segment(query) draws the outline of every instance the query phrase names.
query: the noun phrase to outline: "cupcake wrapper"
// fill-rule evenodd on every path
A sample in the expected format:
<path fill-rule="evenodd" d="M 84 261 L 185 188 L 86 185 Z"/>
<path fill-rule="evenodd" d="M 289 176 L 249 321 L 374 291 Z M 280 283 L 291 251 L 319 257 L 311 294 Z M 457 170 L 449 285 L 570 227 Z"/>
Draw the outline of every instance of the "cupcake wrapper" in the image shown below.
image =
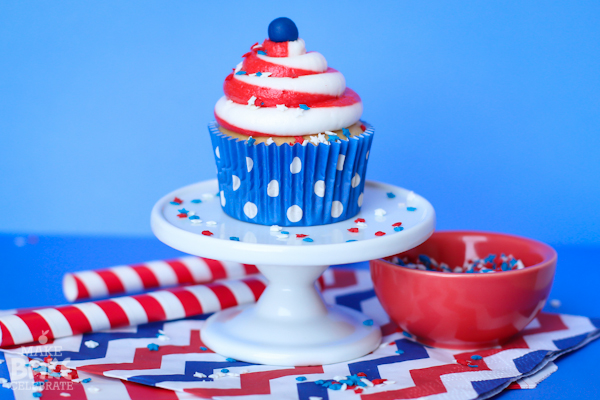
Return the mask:
<path fill-rule="evenodd" d="M 228 136 L 219 131 L 215 121 L 208 126 L 211 137 L 217 167 L 221 204 L 225 213 L 238 220 L 265 225 L 296 226 L 310 226 L 334 223 L 353 217 L 359 212 L 363 196 L 368 155 L 375 130 L 369 124 L 363 134 L 344 140 L 323 144 L 302 146 L 299 142 L 293 145 L 259 144 L 251 145 Z"/>

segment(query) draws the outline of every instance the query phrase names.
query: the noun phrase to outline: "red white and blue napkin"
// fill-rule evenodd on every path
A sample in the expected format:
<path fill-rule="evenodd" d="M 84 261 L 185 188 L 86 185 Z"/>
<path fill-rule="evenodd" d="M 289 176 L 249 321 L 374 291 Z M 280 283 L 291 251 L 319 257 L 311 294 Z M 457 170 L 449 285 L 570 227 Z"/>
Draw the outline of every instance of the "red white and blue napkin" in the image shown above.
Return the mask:
<path fill-rule="evenodd" d="M 350 399 L 377 400 L 409 398 L 448 399 L 486 399 L 507 388 L 531 388 L 556 370 L 553 360 L 565 353 L 580 348 L 600 335 L 600 320 L 576 316 L 542 313 L 519 335 L 502 347 L 468 352 L 438 349 L 421 345 L 402 333 L 388 318 L 375 296 L 368 271 L 330 268 L 324 275 L 322 282 L 324 300 L 360 310 L 382 326 L 383 345 L 372 353 L 353 361 L 324 366 L 284 367 L 251 364 L 226 358 L 207 349 L 201 341 L 200 334 L 206 315 L 170 322 L 159 322 L 56 339 L 45 344 L 4 349 L 0 356 L 0 399 L 28 399 L 40 395 L 45 399 L 155 399 L 203 398 L 253 400 L 263 399 L 284 400 Z M 69 374 L 77 370 L 78 378 L 74 381 Z M 44 360 L 41 364 L 31 359 Z"/>

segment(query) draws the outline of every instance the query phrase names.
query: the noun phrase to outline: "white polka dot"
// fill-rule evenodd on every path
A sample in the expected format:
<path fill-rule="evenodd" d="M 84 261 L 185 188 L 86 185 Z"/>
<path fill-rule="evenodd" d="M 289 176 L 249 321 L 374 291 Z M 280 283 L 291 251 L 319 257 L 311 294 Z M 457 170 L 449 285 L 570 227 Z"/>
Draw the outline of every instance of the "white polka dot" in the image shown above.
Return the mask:
<path fill-rule="evenodd" d="M 345 155 L 341 154 L 338 157 L 337 167 L 335 168 L 339 171 L 342 171 L 343 169 L 344 164 L 345 160 Z"/>
<path fill-rule="evenodd" d="M 356 173 L 354 177 L 353 177 L 351 181 L 351 185 L 353 188 L 357 187 L 360 183 L 361 179 L 358 173 Z"/>
<path fill-rule="evenodd" d="M 367 151 L 366 156 L 366 160 L 368 160 L 369 155 L 369 151 Z"/>
<path fill-rule="evenodd" d="M 240 180 L 238 176 L 234 175 L 232 176 L 232 180 L 233 190 L 236 191 L 240 186 Z"/>
<path fill-rule="evenodd" d="M 277 197 L 279 194 L 279 184 L 277 180 L 271 180 L 267 186 L 267 192 L 268 196 L 273 197 Z"/>
<path fill-rule="evenodd" d="M 361 207 L 363 202 L 363 193 L 361 193 L 358 198 L 358 206 Z"/>
<path fill-rule="evenodd" d="M 244 213 L 247 217 L 251 219 L 255 217 L 257 214 L 257 207 L 254 203 L 250 202 L 248 202 L 244 205 L 243 209 Z"/>
<path fill-rule="evenodd" d="M 297 222 L 301 220 L 303 215 L 303 212 L 301 208 L 297 205 L 292 205 L 294 206 L 289 207 L 287 211 L 287 218 L 292 222 Z"/>
<path fill-rule="evenodd" d="M 247 171 L 250 173 L 253 168 L 254 163 L 252 159 L 250 157 L 246 157 Z"/>
<path fill-rule="evenodd" d="M 215 149 L 215 153 L 218 159 L 219 157 L 220 159 L 220 153 L 218 145 Z"/>
<path fill-rule="evenodd" d="M 325 184 L 323 180 L 318 180 L 320 181 L 315 182 L 314 187 L 314 191 L 316 195 L 320 197 L 324 197 L 325 188 Z"/>
<path fill-rule="evenodd" d="M 343 204 L 339 201 L 333 201 L 331 211 L 331 215 L 333 218 L 337 218 L 342 214 L 343 210 Z"/>
<path fill-rule="evenodd" d="M 290 165 L 290 170 L 292 174 L 295 174 L 300 172 L 302 167 L 302 163 L 299 157 L 294 157 L 294 158 L 291 164 Z"/>
<path fill-rule="evenodd" d="M 226 200 L 224 195 L 224 191 L 220 191 L 220 197 L 221 205 L 224 207 L 226 204 Z"/>

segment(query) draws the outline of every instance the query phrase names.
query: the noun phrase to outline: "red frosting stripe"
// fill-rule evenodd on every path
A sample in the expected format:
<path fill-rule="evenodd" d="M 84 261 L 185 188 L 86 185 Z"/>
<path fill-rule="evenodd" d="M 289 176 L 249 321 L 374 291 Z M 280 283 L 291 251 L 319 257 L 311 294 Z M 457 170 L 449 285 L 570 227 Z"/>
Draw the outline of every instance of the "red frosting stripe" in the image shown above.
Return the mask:
<path fill-rule="evenodd" d="M 252 51 L 245 59 L 242 66 L 242 71 L 244 71 L 248 74 L 252 74 L 258 72 L 264 73 L 265 72 L 271 72 L 270 77 L 290 77 L 295 78 L 299 76 L 318 74 L 318 72 L 296 68 L 293 68 L 269 62 L 258 57 L 256 51 Z"/>
<path fill-rule="evenodd" d="M 266 38 L 263 43 L 262 48 L 255 49 L 256 51 L 261 50 L 265 51 L 269 57 L 288 57 L 288 42 L 274 42 Z"/>

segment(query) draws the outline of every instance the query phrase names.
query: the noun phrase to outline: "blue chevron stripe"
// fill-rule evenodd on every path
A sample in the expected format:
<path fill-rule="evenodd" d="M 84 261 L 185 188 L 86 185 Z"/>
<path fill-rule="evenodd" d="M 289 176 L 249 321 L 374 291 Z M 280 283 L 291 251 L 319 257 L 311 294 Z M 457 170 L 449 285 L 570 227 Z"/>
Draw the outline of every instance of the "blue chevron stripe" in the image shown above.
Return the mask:
<path fill-rule="evenodd" d="M 309 400 L 309 397 L 319 397 L 325 400 L 329 400 L 328 392 L 328 388 L 318 385 L 313 382 L 303 382 L 297 385 L 298 396 L 299 400 Z"/>
<path fill-rule="evenodd" d="M 8 366 L 3 352 L 0 352 L 0 378 L 3 378 L 10 382 L 11 380 Z M 4 388 L 0 386 L 0 400 L 15 400 L 14 391 L 11 389 Z"/>
<path fill-rule="evenodd" d="M 533 370 L 544 358 L 547 354 L 552 352 L 544 350 L 539 350 L 537 351 L 533 351 L 513 360 L 516 367 L 521 374 L 527 373 Z"/>
<path fill-rule="evenodd" d="M 357 374 L 361 371 L 367 375 L 367 379 L 372 380 L 381 378 L 378 368 L 381 365 L 390 364 L 405 361 L 430 358 L 424 346 L 418 343 L 413 342 L 407 339 L 400 339 L 395 342 L 398 350 L 404 351 L 404 353 L 399 355 L 384 357 L 371 360 L 352 363 L 348 365 L 351 374 Z"/>
<path fill-rule="evenodd" d="M 356 292 L 349 294 L 337 296 L 335 300 L 337 304 L 346 306 L 355 310 L 362 311 L 361 302 L 365 300 L 370 298 L 375 297 L 375 293 L 374 289 L 370 289 L 365 291 L 360 292 Z"/>
<path fill-rule="evenodd" d="M 553 342 L 559 350 L 564 350 L 578 345 L 582 342 L 589 336 L 589 333 L 585 333 L 587 334 L 583 334 L 576 336 L 570 337 L 558 340 L 554 340 Z"/>
<path fill-rule="evenodd" d="M 213 374 L 216 369 L 218 371 L 225 368 L 239 367 L 257 365 L 255 364 L 240 362 L 216 362 L 212 361 L 208 362 L 194 361 L 186 361 L 184 374 L 151 375 L 139 375 L 128 378 L 128 381 L 139 383 L 151 386 L 156 386 L 158 383 L 166 381 L 182 381 L 186 382 L 209 381 L 213 381 L 213 378 L 197 378 L 193 376 L 195 372 L 200 372 L 208 376 L 208 375 Z"/>

